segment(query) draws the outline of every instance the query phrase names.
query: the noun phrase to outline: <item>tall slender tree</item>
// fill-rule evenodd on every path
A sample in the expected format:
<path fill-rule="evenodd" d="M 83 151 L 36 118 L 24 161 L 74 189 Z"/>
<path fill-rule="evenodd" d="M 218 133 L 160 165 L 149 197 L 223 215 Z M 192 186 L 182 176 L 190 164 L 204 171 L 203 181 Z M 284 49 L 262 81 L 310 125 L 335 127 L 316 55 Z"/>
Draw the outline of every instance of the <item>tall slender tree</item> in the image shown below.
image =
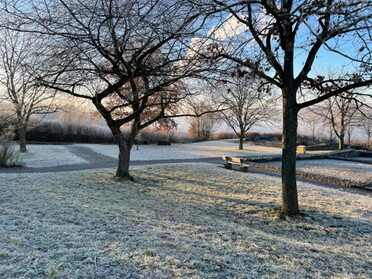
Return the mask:
<path fill-rule="evenodd" d="M 41 37 L 9 30 L 0 30 L 0 83 L 2 86 L 0 93 L 0 101 L 4 106 L 4 112 L 7 116 L 7 120 L 15 126 L 19 141 L 20 151 L 27 152 L 26 140 L 26 136 L 31 116 L 37 114 L 45 114 L 55 112 L 57 107 L 53 102 L 55 94 L 44 87 L 41 87 L 36 74 L 42 66 L 43 58 L 39 55 L 42 47 L 39 41 Z"/>

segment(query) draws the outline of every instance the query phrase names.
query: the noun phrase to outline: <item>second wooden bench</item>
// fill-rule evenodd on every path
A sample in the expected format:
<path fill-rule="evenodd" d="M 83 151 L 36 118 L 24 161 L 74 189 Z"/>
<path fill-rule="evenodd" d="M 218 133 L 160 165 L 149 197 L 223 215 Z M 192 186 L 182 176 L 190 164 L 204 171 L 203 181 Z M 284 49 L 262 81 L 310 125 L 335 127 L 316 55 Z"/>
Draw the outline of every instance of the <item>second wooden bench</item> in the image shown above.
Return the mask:
<path fill-rule="evenodd" d="M 232 169 L 232 165 L 239 165 L 240 169 L 240 171 L 247 172 L 249 167 L 251 166 L 246 161 L 246 159 L 238 158 L 234 157 L 222 156 L 223 161 L 224 159 L 224 164 L 225 168 L 230 169 Z"/>

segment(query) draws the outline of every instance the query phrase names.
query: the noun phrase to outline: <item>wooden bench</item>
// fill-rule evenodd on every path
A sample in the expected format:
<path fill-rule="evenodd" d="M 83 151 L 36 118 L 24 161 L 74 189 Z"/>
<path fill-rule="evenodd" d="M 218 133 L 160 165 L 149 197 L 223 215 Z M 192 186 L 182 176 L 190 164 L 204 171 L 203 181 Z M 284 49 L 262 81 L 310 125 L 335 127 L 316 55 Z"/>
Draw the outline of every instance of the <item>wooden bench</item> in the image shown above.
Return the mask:
<path fill-rule="evenodd" d="M 298 154 L 306 154 L 306 146 L 304 145 L 300 145 L 296 147 L 296 150 Z"/>
<path fill-rule="evenodd" d="M 232 169 L 232 165 L 239 165 L 240 169 L 240 171 L 247 172 L 249 167 L 252 166 L 248 164 L 245 159 L 239 158 L 234 157 L 222 156 L 223 161 L 224 159 L 224 164 L 225 168 L 230 169 Z"/>

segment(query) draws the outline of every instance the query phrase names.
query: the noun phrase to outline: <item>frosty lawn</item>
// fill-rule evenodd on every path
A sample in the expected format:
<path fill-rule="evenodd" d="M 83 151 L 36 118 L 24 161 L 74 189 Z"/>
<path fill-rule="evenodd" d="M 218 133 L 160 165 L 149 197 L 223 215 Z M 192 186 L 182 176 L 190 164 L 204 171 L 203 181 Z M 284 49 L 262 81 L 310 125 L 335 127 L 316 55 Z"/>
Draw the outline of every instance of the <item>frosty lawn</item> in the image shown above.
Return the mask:
<path fill-rule="evenodd" d="M 30 174 L 0 174 L 1 207 L 0 222 L 0 278 L 59 278 L 372 278 L 371 223 L 372 197 L 368 193 L 346 189 L 330 189 L 307 183 L 299 183 L 299 197 L 305 216 L 286 220 L 278 219 L 277 214 L 280 204 L 280 179 L 259 174 L 248 174 L 230 171 L 208 164 L 180 164 L 167 166 L 146 166 L 133 168 L 136 183 L 111 179 L 115 172 L 106 169 L 64 173 Z"/>
<path fill-rule="evenodd" d="M 22 164 L 28 167 L 38 168 L 41 167 L 48 167 L 64 165 L 71 165 L 88 163 L 88 162 L 77 156 L 69 152 L 68 148 L 64 145 L 41 145 L 29 144 L 27 146 L 28 152 L 20 154 L 21 158 Z"/>
<path fill-rule="evenodd" d="M 348 161 L 338 160 L 323 159 L 319 160 L 300 160 L 296 162 L 297 169 L 304 172 L 342 179 L 345 179 L 351 181 L 363 183 L 372 182 L 372 165 L 368 164 L 361 163 Z M 281 166 L 281 162 L 269 162 L 268 165 L 279 167 Z"/>

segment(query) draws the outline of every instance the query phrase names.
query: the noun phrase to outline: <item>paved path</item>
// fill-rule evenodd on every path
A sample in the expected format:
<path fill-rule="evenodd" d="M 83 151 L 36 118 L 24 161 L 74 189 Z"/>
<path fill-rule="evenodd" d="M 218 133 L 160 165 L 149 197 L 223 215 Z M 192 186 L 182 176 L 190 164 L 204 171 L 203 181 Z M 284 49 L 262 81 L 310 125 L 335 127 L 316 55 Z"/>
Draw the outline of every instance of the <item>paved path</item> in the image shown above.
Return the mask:
<path fill-rule="evenodd" d="M 59 172 L 63 172 L 84 170 L 104 168 L 115 168 L 117 165 L 117 160 L 113 160 L 110 162 L 104 162 L 84 164 L 68 165 L 55 166 L 51 167 L 35 168 L 29 168 L 25 167 L 21 168 L 11 168 L 1 169 L 0 173 L 1 172 L 8 173 L 38 173 Z M 165 164 L 186 163 L 201 162 L 205 163 L 222 164 L 221 158 L 217 157 L 209 157 L 211 158 L 189 159 L 151 160 L 131 161 L 130 165 L 133 166 L 149 165 L 156 164 Z"/>
<path fill-rule="evenodd" d="M 0 172 L 7 173 L 38 173 L 61 172 L 77 171 L 84 170 L 106 168 L 117 168 L 117 159 L 98 153 L 89 148 L 81 146 L 68 146 L 69 151 L 74 154 L 89 162 L 90 163 L 84 164 L 66 165 L 38 168 L 11 168 L 1 169 Z M 204 157 L 206 158 L 186 159 L 151 160 L 139 160 L 131 161 L 131 166 L 138 166 L 158 164 L 194 163 L 209 163 L 217 165 L 222 168 L 223 164 L 222 158 L 218 157 Z M 363 194 L 372 195 L 372 192 L 364 189 L 344 187 L 342 186 L 297 177 L 297 181 L 306 182 L 329 188 L 336 188 L 342 191 Z M 268 175 L 280 178 L 280 174 L 265 170 L 251 167 L 248 173 L 256 173 Z"/>
<path fill-rule="evenodd" d="M 89 148 L 81 146 L 67 146 L 70 152 L 77 156 L 89 162 L 85 164 L 65 165 L 55 166 L 51 167 L 33 168 L 29 168 L 25 167 L 21 168 L 11 168 L 1 169 L 0 172 L 9 173 L 37 173 L 60 172 L 76 171 L 83 170 L 105 168 L 115 168 L 117 165 L 117 159 L 107 156 L 101 154 L 96 152 Z M 139 160 L 131 161 L 131 166 L 149 165 L 156 164 L 164 164 L 187 163 L 193 163 L 198 162 L 218 164 L 222 164 L 222 159 L 219 157 L 205 157 L 207 158 L 185 159 L 179 159 L 157 160 Z"/>

